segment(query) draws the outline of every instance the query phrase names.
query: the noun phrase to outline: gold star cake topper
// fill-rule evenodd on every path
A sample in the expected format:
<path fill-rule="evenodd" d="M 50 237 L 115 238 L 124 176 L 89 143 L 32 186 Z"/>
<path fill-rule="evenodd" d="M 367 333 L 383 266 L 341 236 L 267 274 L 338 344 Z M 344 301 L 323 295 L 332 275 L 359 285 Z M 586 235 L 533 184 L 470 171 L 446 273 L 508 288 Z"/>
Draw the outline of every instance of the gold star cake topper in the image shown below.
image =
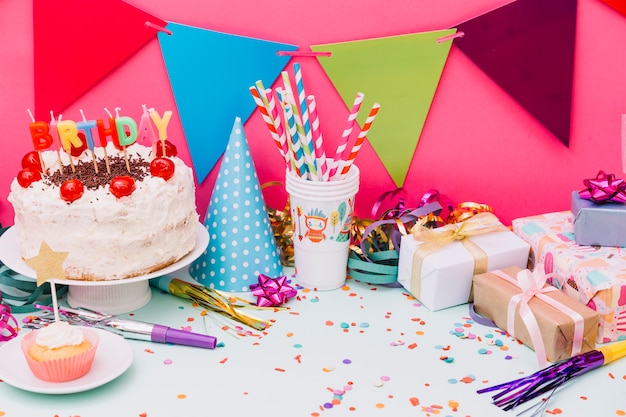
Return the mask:
<path fill-rule="evenodd" d="M 65 275 L 62 265 L 70 252 L 54 252 L 45 241 L 41 243 L 39 252 L 35 257 L 29 258 L 24 260 L 26 264 L 35 270 L 37 278 L 37 286 L 41 285 L 52 278 L 60 279 L 64 279 Z"/>

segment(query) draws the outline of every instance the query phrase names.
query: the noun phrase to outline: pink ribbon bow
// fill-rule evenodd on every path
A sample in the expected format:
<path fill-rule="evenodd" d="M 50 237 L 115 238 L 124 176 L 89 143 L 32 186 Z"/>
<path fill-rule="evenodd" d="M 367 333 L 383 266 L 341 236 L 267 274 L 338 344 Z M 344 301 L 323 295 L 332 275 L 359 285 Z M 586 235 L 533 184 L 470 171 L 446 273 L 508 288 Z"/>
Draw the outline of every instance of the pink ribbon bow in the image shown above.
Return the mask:
<path fill-rule="evenodd" d="M 591 200 L 597 203 L 613 202 L 626 203 L 626 184 L 623 179 L 616 179 L 614 174 L 606 174 L 600 170 L 595 179 L 586 179 L 582 181 L 587 188 L 578 192 L 581 198 Z"/>
<path fill-rule="evenodd" d="M 253 284 L 249 287 L 253 295 L 257 296 L 257 306 L 263 307 L 278 306 L 284 304 L 288 299 L 288 298 L 296 295 L 297 291 L 287 283 L 287 276 L 281 276 L 277 278 L 271 278 L 261 273 L 258 278 L 258 284 Z"/>
<path fill-rule="evenodd" d="M 17 335 L 18 324 L 16 318 L 11 314 L 11 310 L 9 306 L 4 304 L 0 304 L 0 342 L 5 342 L 10 340 L 16 337 Z M 0 297 L 1 299 L 1 292 Z"/>
<path fill-rule="evenodd" d="M 545 346 L 542 339 L 538 323 L 528 303 L 534 296 L 547 303 L 556 309 L 570 316 L 574 322 L 574 335 L 571 356 L 579 355 L 582 350 L 584 323 L 583 317 L 575 311 L 545 294 L 549 292 L 558 290 L 554 287 L 546 284 L 547 280 L 557 274 L 545 274 L 543 265 L 538 264 L 532 272 L 528 269 L 518 272 L 516 279 L 509 276 L 500 270 L 492 271 L 497 276 L 519 287 L 523 291 L 513 296 L 509 301 L 507 313 L 507 329 L 510 335 L 514 338 L 515 315 L 516 309 L 519 304 L 519 313 L 529 333 L 533 347 L 536 353 L 539 365 L 543 369 L 547 364 Z"/>

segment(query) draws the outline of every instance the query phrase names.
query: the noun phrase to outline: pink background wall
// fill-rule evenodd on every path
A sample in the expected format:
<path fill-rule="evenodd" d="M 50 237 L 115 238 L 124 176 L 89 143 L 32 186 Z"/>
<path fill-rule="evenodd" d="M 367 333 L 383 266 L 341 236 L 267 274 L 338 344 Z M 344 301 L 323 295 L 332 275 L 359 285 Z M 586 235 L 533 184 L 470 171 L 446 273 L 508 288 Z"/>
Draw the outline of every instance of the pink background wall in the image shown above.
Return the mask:
<path fill-rule="evenodd" d="M 582 188 L 582 179 L 594 177 L 600 169 L 622 178 L 621 147 L 621 115 L 626 112 L 626 51 L 621 40 L 626 39 L 626 17 L 597 0 L 579 0 L 574 77 L 570 147 L 564 146 L 475 66 L 458 48 L 452 47 L 413 160 L 405 186 L 413 204 L 427 189 L 436 188 L 456 202 L 473 201 L 492 205 L 503 222 L 507 224 L 514 218 L 544 212 L 568 209 L 570 191 Z M 507 0 L 484 0 L 469 2 L 454 0 L 391 0 L 379 3 L 369 0 L 274 0 L 270 3 L 247 0 L 127 0 L 130 4 L 167 21 L 245 36 L 293 44 L 306 48 L 311 45 L 445 29 L 506 4 Z M 26 109 L 34 107 L 33 68 L 32 2 L 21 0 L 1 0 L 0 10 L 0 224 L 13 224 L 13 210 L 6 199 L 11 181 L 19 170 L 21 157 L 33 148 L 28 133 L 29 118 Z M 190 161 L 158 42 L 156 38 L 62 113 L 66 119 L 80 119 L 79 109 L 102 118 L 104 107 L 119 107 L 138 120 L 142 103 L 163 110 L 175 110 L 168 132 L 169 137 L 178 147 L 180 156 Z M 343 128 L 348 111 L 315 58 L 292 59 L 301 63 L 308 92 L 316 95 L 324 137 L 333 144 L 331 136 Z M 261 182 L 282 181 L 284 166 L 257 111 L 244 126 Z M 381 194 L 395 188 L 370 146 L 365 146 L 356 163 L 365 168 L 357 204 L 357 215 L 369 218 L 372 205 Z M 215 168 L 210 175 L 198 188 L 198 209 L 203 219 L 217 172 Z M 265 193 L 268 204 L 279 208 L 286 197 L 277 189 Z"/>

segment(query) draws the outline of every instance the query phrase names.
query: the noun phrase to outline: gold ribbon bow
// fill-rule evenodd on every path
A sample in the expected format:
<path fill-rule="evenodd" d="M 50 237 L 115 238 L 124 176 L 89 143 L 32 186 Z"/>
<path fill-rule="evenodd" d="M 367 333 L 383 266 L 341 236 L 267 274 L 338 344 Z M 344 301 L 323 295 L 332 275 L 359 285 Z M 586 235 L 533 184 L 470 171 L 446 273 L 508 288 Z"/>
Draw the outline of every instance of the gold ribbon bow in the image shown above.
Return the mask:
<path fill-rule="evenodd" d="M 411 284 L 411 292 L 419 300 L 421 288 L 421 277 L 423 258 L 441 249 L 455 241 L 460 241 L 474 259 L 474 275 L 487 272 L 488 264 L 487 254 L 477 245 L 468 238 L 486 233 L 508 231 L 509 229 L 504 226 L 495 215 L 489 212 L 481 212 L 460 223 L 449 224 L 439 228 L 431 229 L 419 225 L 413 226 L 412 233 L 415 240 L 423 242 L 415 251 L 413 257 Z"/>

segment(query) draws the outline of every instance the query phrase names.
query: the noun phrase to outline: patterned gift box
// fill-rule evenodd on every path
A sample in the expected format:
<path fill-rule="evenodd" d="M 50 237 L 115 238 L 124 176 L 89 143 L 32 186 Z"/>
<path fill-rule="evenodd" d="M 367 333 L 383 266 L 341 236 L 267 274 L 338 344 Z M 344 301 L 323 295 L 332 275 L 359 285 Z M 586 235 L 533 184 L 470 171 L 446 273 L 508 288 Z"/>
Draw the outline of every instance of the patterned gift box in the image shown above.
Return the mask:
<path fill-rule="evenodd" d="M 531 258 L 538 264 L 544 264 L 547 273 L 553 272 L 563 277 L 562 281 L 557 282 L 553 280 L 552 284 L 566 293 L 599 313 L 598 343 L 605 343 L 618 340 L 626 339 L 626 251 L 619 247 L 597 246 L 577 245 L 574 236 L 573 216 L 571 211 L 563 211 L 516 219 L 512 223 L 514 233 L 531 244 Z"/>

